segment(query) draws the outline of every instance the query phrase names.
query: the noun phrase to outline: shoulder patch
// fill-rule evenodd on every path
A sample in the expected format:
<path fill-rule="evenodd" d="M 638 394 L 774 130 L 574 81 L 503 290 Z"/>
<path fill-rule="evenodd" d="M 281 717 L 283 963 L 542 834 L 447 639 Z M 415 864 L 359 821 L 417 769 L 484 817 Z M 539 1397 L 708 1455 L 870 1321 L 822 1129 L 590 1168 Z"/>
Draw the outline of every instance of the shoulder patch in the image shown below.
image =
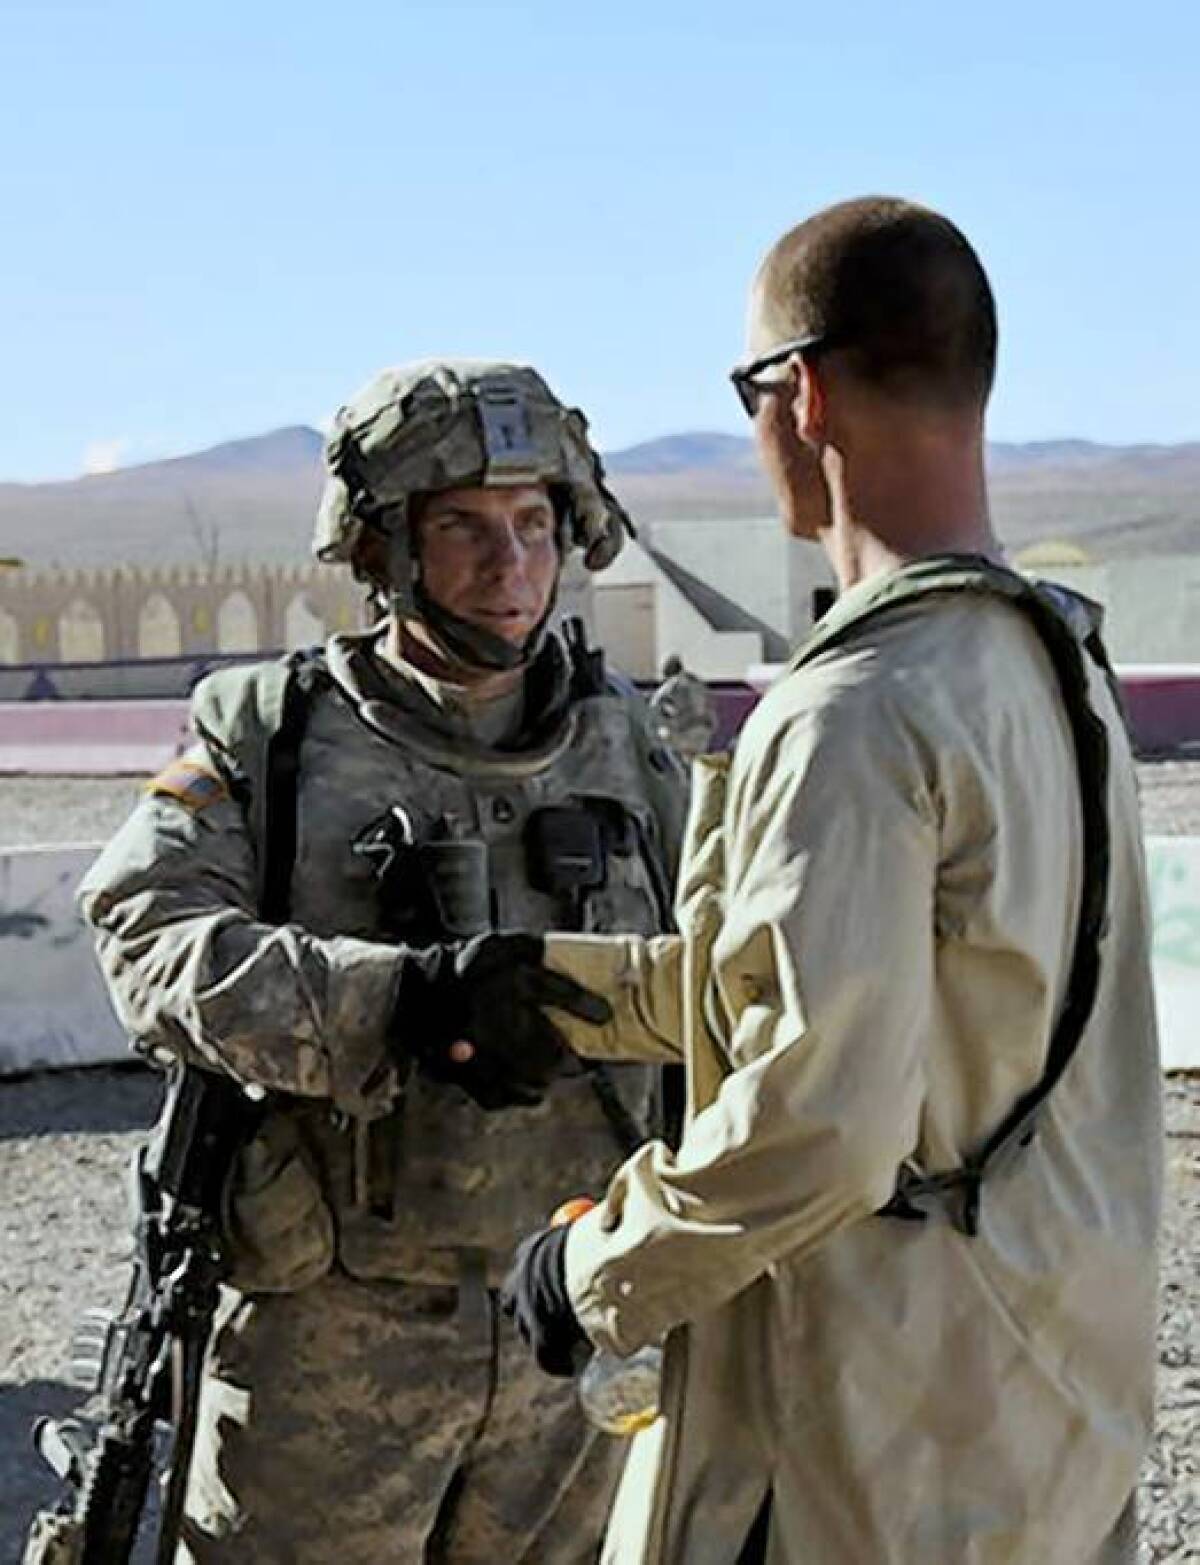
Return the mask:
<path fill-rule="evenodd" d="M 225 781 L 213 770 L 187 758 L 177 758 L 146 784 L 146 792 L 152 795 L 172 797 L 192 812 L 196 812 L 230 797 L 230 791 Z"/>

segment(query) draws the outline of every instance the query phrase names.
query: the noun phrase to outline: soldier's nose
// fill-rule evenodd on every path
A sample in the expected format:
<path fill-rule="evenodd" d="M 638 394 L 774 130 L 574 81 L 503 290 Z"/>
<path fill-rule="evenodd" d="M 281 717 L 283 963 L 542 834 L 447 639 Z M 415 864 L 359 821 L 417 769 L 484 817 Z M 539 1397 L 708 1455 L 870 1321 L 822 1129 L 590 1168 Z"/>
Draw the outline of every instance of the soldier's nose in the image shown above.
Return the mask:
<path fill-rule="evenodd" d="M 510 569 L 519 566 L 523 560 L 521 541 L 511 524 L 494 530 L 490 537 L 490 547 L 488 553 L 488 565 L 495 570 Z"/>

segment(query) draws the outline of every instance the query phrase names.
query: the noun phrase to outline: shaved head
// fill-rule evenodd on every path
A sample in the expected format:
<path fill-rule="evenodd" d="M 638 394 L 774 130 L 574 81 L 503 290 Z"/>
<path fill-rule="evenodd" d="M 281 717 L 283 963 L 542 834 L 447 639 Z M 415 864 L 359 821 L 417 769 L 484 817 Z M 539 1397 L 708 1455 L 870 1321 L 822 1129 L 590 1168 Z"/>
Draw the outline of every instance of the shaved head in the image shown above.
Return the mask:
<path fill-rule="evenodd" d="M 765 257 L 755 281 L 751 307 L 751 347 L 756 354 L 797 338 L 820 336 L 851 378 L 884 399 L 937 411 L 981 410 L 990 392 L 995 366 L 997 330 L 994 300 L 983 266 L 963 234 L 949 220 L 927 208 L 895 198 L 868 197 L 828 207 L 786 233 Z"/>

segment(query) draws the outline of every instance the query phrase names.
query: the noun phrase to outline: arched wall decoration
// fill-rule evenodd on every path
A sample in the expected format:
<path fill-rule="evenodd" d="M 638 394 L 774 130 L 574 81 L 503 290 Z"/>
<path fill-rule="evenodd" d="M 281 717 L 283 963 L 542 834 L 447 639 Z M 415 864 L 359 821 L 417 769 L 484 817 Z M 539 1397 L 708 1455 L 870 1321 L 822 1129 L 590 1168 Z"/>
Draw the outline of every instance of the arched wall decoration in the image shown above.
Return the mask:
<path fill-rule="evenodd" d="M 20 662 L 20 632 L 16 617 L 4 610 L 0 609 L 0 663 L 8 664 Z"/>
<path fill-rule="evenodd" d="M 105 658 L 105 638 L 103 620 L 97 608 L 86 600 L 77 598 L 71 602 L 59 617 L 59 651 L 63 662 L 99 662 Z"/>
<path fill-rule="evenodd" d="M 235 589 L 220 604 L 217 615 L 217 650 L 223 652 L 252 652 L 260 649 L 258 617 L 253 604 L 247 594 L 240 589 Z"/>
<path fill-rule="evenodd" d="M 180 656 L 182 650 L 182 640 L 179 616 L 169 599 L 162 592 L 156 592 L 146 599 L 139 610 L 137 644 L 138 656 L 147 658 Z"/>
<path fill-rule="evenodd" d="M 326 625 L 321 617 L 314 609 L 308 596 L 303 592 L 298 592 L 289 601 L 285 612 L 284 625 L 285 646 L 289 649 L 302 648 L 318 644 L 324 641 L 327 633 Z"/>

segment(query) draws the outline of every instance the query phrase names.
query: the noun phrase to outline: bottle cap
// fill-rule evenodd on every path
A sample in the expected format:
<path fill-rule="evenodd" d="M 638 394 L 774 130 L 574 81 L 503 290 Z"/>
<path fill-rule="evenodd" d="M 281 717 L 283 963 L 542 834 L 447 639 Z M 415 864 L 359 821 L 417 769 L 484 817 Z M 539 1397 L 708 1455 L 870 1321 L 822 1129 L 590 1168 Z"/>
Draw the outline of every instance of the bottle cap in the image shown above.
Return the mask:
<path fill-rule="evenodd" d="M 577 1196 L 564 1202 L 557 1207 L 550 1218 L 550 1227 L 562 1226 L 573 1222 L 595 1208 L 597 1202 L 589 1196 Z"/>

